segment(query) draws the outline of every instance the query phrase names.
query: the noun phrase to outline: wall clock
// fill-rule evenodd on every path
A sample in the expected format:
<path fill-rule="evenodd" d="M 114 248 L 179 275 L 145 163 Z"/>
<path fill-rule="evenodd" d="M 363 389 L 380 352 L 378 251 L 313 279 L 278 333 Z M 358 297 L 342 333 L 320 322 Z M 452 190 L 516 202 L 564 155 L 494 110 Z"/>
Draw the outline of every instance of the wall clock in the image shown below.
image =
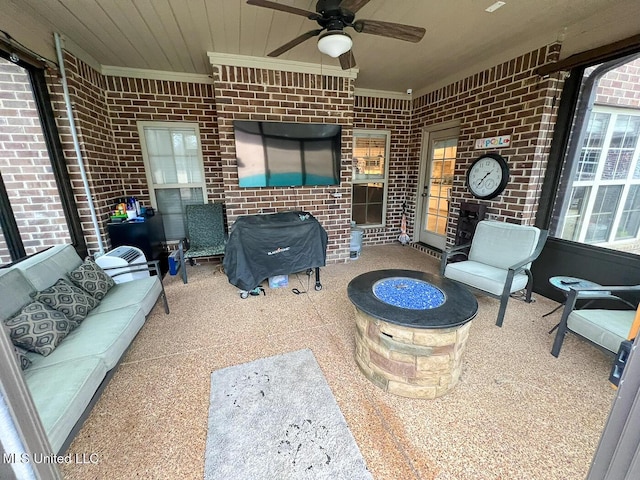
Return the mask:
<path fill-rule="evenodd" d="M 509 169 L 506 161 L 501 155 L 494 153 L 488 153 L 482 155 L 474 161 L 467 171 L 467 185 L 470 191 L 476 198 L 483 199 L 491 199 L 496 197 L 505 189 L 509 179 Z"/>

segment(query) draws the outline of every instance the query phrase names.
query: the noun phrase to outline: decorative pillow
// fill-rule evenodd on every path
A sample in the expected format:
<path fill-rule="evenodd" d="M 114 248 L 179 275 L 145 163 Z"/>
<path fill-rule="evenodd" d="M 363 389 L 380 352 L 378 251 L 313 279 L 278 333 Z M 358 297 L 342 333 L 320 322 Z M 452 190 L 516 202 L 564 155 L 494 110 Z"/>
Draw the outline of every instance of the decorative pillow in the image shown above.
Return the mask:
<path fill-rule="evenodd" d="M 70 322 L 63 313 L 49 308 L 44 304 L 38 301 L 34 301 L 24 307 L 18 314 L 4 322 L 9 330 L 10 336 L 14 345 L 39 353 L 45 356 L 50 354 L 70 331 Z"/>
<path fill-rule="evenodd" d="M 86 292 L 99 301 L 103 299 L 106 294 L 115 284 L 112 278 L 98 265 L 88 256 L 83 264 L 73 271 L 68 274 L 71 281 Z"/>
<path fill-rule="evenodd" d="M 63 279 L 59 279 L 54 285 L 35 294 L 34 299 L 39 301 L 52 308 L 64 314 L 72 324 L 71 330 L 77 327 L 93 308 L 99 304 L 99 301 L 84 291 L 80 288 L 73 285 Z"/>
<path fill-rule="evenodd" d="M 26 356 L 26 349 L 16 346 L 14 346 L 14 352 L 22 370 L 26 370 L 31 364 L 32 363 L 30 359 Z"/>

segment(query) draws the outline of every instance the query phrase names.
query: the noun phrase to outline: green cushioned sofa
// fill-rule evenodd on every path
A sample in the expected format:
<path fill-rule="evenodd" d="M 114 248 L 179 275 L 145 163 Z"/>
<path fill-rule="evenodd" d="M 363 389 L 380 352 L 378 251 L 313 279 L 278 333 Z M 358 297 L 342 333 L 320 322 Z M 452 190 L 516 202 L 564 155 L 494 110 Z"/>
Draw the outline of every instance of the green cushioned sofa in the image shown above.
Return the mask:
<path fill-rule="evenodd" d="M 32 352 L 26 353 L 32 364 L 22 372 L 54 453 L 64 453 L 114 372 L 120 360 L 141 328 L 158 299 L 162 297 L 166 314 L 169 311 L 161 276 L 155 275 L 115 285 L 81 323 L 65 337 L 48 357 Z M 31 295 L 52 285 L 82 264 L 82 260 L 71 245 L 59 245 L 48 249 L 0 271 L 0 320 L 5 322 L 33 300 Z M 149 268 L 159 273 L 157 262 L 149 262 Z"/>

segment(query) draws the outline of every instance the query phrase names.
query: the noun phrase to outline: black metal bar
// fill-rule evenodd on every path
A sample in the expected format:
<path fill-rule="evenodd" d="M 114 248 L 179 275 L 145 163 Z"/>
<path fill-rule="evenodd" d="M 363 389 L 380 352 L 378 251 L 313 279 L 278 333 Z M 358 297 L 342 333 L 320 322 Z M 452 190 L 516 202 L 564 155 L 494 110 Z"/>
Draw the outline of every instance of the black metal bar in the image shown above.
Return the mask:
<path fill-rule="evenodd" d="M 12 261 L 16 261 L 21 258 L 25 257 L 26 253 L 15 218 L 8 194 L 2 177 L 0 174 L 0 226 Z"/>
<path fill-rule="evenodd" d="M 57 127 L 43 70 L 27 68 L 33 91 L 34 98 L 39 115 L 42 129 L 50 160 L 56 185 L 61 199 L 61 205 L 67 224 L 72 243 L 82 259 L 87 255 L 87 247 L 69 175 L 67 169 L 59 134 Z"/>

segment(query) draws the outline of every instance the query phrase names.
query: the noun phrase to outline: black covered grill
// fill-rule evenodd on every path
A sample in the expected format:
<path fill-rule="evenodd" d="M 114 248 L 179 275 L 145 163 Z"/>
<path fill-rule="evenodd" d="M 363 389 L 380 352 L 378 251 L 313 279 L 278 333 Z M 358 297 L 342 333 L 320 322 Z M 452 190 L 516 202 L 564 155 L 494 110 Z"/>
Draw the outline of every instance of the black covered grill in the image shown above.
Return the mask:
<path fill-rule="evenodd" d="M 304 210 L 271 214 L 242 216 L 237 219 L 233 226 L 226 246 L 223 264 L 230 283 L 245 291 L 252 291 L 266 278 L 276 275 L 284 275 L 316 268 L 316 290 L 320 290 L 319 267 L 325 266 L 328 235 L 314 216 Z"/>

